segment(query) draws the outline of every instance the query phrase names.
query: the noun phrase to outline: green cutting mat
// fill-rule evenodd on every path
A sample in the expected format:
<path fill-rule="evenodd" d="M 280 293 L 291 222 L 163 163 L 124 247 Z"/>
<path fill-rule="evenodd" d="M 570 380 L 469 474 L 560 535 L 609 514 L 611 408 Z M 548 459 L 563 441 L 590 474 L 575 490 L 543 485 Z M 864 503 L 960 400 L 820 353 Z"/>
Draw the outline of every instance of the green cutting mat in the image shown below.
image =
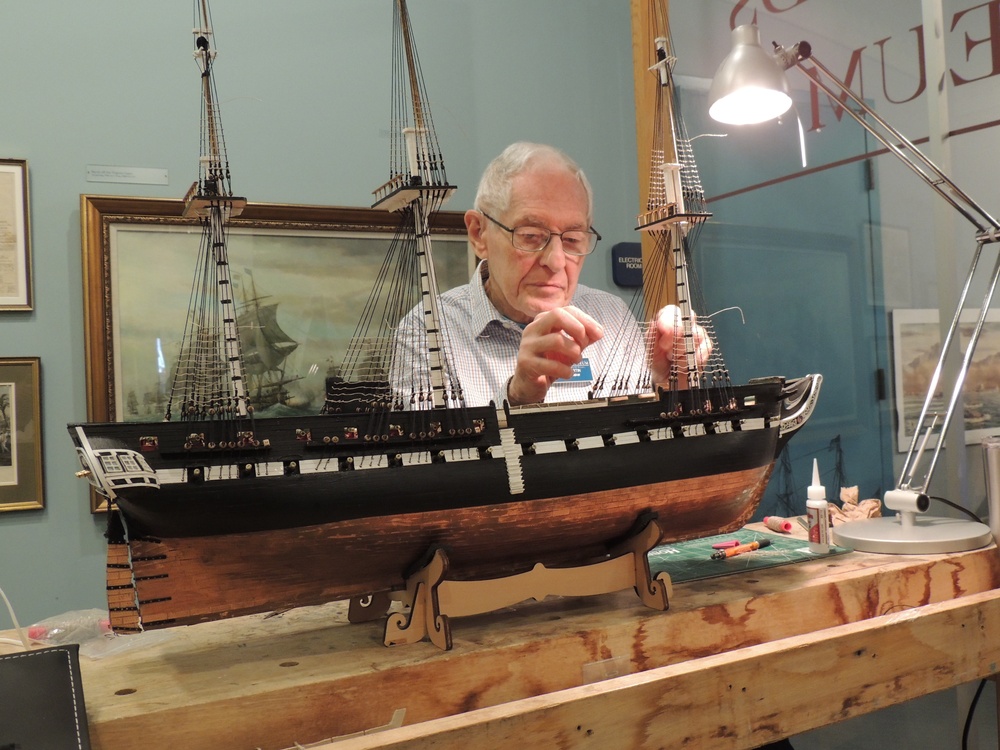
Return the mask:
<path fill-rule="evenodd" d="M 742 529 L 733 533 L 703 538 L 654 548 L 648 553 L 651 575 L 666 571 L 674 583 L 722 576 L 838 555 L 851 551 L 831 544 L 829 553 L 822 555 L 810 552 L 807 541 L 788 536 Z M 735 539 L 744 544 L 766 538 L 771 540 L 771 546 L 722 560 L 710 559 L 714 550 L 712 545 L 718 542 Z"/>

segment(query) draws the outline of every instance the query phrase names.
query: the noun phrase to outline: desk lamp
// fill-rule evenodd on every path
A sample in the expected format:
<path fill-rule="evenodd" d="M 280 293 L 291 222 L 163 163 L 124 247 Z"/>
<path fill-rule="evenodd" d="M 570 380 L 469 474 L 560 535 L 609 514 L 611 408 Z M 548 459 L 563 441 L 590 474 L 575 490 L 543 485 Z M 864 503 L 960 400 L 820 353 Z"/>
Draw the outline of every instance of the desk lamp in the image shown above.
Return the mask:
<path fill-rule="evenodd" d="M 812 56 L 809 42 L 802 41 L 787 50 L 776 43 L 774 56 L 762 50 L 757 26 L 743 25 L 733 30 L 733 49 L 718 70 L 709 90 L 709 113 L 714 119 L 727 124 L 757 123 L 780 116 L 791 106 L 787 81 L 774 83 L 776 72 L 783 80 L 786 69 L 797 67 L 834 100 L 845 94 L 855 106 L 844 106 L 848 114 L 974 226 L 976 247 L 967 277 L 928 389 L 897 485 L 884 495 L 884 505 L 898 515 L 851 522 L 833 528 L 834 542 L 860 551 L 901 554 L 922 554 L 956 552 L 987 546 L 992 539 L 989 527 L 976 521 L 925 516 L 929 504 L 928 487 L 957 404 L 1000 274 L 1000 256 L 995 263 L 983 302 L 944 414 L 931 407 L 952 345 L 958 345 L 960 320 L 985 244 L 1000 242 L 1000 225 L 905 137 L 887 123 L 844 83 Z M 748 89 L 769 92 L 756 99 L 746 93 Z M 808 59 L 816 70 L 807 70 L 802 64 Z"/>

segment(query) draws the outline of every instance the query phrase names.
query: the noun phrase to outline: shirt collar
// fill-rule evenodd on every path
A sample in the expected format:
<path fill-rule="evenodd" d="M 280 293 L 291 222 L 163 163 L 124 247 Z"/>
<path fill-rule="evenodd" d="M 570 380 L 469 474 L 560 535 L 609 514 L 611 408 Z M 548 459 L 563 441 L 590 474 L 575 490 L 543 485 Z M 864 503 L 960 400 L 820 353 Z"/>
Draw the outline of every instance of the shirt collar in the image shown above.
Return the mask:
<path fill-rule="evenodd" d="M 520 332 L 524 329 L 524 325 L 511 320 L 497 309 L 490 300 L 485 289 L 485 282 L 489 277 L 488 260 L 482 259 L 477 267 L 470 282 L 473 330 L 477 331 L 477 336 L 485 335 L 488 326 L 494 322 L 506 328 Z"/>

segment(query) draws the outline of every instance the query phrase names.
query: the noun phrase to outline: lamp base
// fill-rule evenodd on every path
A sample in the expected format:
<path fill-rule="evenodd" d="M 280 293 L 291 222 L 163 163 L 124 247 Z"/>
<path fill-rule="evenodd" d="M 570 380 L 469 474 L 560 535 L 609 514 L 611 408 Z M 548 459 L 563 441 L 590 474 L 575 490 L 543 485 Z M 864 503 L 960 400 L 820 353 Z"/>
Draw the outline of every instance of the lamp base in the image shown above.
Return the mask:
<path fill-rule="evenodd" d="M 910 524 L 901 523 L 902 515 L 889 517 L 873 518 L 846 523 L 832 528 L 832 539 L 837 545 L 858 551 L 891 554 L 937 554 L 967 551 L 987 546 L 994 540 L 989 527 L 983 523 L 955 518 L 916 516 Z"/>

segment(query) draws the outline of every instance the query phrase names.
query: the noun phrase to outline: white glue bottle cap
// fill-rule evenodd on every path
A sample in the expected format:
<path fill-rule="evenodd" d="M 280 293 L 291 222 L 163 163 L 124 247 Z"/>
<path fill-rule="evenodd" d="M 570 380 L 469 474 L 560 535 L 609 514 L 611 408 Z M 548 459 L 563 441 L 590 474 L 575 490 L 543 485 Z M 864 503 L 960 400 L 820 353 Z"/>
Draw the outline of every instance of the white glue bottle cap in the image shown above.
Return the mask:
<path fill-rule="evenodd" d="M 820 479 L 818 467 L 818 460 L 814 458 L 812 481 L 807 490 L 807 500 L 813 500 L 826 501 L 826 491 L 824 486 L 820 483 Z"/>

